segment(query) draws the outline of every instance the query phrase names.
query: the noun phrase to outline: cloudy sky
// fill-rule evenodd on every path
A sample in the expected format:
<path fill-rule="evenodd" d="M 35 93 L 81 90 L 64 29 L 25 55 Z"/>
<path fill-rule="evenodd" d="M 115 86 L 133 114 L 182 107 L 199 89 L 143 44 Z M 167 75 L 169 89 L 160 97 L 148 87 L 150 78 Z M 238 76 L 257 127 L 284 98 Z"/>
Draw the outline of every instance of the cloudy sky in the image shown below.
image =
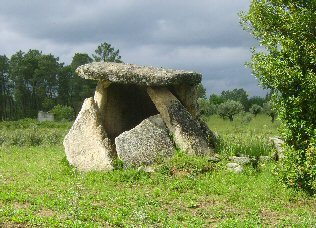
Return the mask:
<path fill-rule="evenodd" d="M 209 93 L 219 93 L 224 90 L 239 88 L 243 88 L 252 96 L 265 94 L 244 64 L 250 57 L 250 47 L 256 43 L 249 34 L 241 29 L 237 13 L 242 10 L 247 10 L 250 0 L 105 0 L 24 0 L 0 0 L 0 54 L 10 56 L 19 50 L 26 51 L 30 49 L 37 49 L 46 54 L 50 53 L 59 57 L 61 62 L 70 63 L 73 55 L 78 52 L 92 54 L 98 45 L 105 41 L 119 49 L 123 62 L 161 67 L 190 70 L 194 70 L 203 74 L 203 83 Z"/>

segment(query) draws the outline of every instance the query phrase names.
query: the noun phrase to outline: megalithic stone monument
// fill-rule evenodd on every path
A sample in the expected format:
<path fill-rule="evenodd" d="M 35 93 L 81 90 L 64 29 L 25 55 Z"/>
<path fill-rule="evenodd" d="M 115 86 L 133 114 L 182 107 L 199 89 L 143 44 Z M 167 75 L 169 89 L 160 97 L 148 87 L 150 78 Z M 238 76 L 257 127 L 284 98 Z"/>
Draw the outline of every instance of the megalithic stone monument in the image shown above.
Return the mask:
<path fill-rule="evenodd" d="M 77 72 L 79 76 L 88 79 L 99 80 L 94 97 L 88 98 L 84 101 L 82 108 L 69 132 L 64 139 L 64 145 L 67 158 L 70 163 L 82 171 L 99 170 L 112 170 L 114 159 L 121 159 L 126 166 L 132 166 L 149 165 L 162 158 L 172 156 L 177 148 L 189 154 L 204 155 L 213 153 L 211 141 L 213 137 L 212 133 L 205 124 L 200 121 L 197 114 L 196 91 L 197 84 L 201 82 L 201 75 L 196 72 L 148 67 L 122 63 L 95 62 L 78 67 Z"/>

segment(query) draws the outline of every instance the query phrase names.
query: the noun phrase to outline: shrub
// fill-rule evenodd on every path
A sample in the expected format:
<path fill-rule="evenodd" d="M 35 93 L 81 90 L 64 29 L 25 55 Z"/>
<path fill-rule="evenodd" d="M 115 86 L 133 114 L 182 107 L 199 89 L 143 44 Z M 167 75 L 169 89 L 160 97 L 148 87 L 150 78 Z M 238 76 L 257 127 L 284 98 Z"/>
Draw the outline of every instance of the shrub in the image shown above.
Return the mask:
<path fill-rule="evenodd" d="M 249 12 L 241 14 L 242 19 L 241 24 L 260 42 L 260 49 L 252 48 L 252 58 L 249 64 L 254 74 L 260 81 L 264 88 L 267 88 L 274 92 L 273 100 L 283 127 L 283 136 L 287 145 L 288 145 L 283 162 L 283 167 L 280 172 L 282 179 L 289 185 L 304 189 L 310 192 L 316 192 L 315 180 L 316 172 L 315 146 L 316 130 L 316 57 L 315 46 L 316 42 L 315 29 L 316 16 L 315 11 L 316 6 L 315 1 L 296 1 L 292 0 L 282 1 L 270 1 L 252 0 L 249 8 Z"/>
<path fill-rule="evenodd" d="M 257 114 L 261 113 L 263 109 L 260 105 L 254 104 L 253 104 L 249 110 L 249 112 L 253 114 L 255 116 L 257 116 Z"/>
<path fill-rule="evenodd" d="M 223 118 L 229 118 L 230 121 L 233 121 L 235 115 L 236 115 L 244 110 L 244 109 L 243 105 L 239 102 L 237 101 L 229 100 L 223 103 L 218 106 L 218 110 L 217 110 L 219 115 Z"/>
<path fill-rule="evenodd" d="M 272 103 L 271 101 L 267 102 L 263 104 L 263 109 L 264 113 L 265 113 L 269 116 L 271 117 L 271 122 L 274 123 L 276 115 L 277 115 L 276 110 L 273 108 Z"/>
<path fill-rule="evenodd" d="M 199 109 L 199 113 L 204 116 L 208 116 L 216 113 L 216 107 L 214 105 L 210 104 L 209 100 L 203 98 L 199 98 L 198 101 Z"/>
<path fill-rule="evenodd" d="M 66 120 L 70 121 L 73 120 L 75 115 L 74 110 L 73 108 L 69 106 L 57 105 L 56 105 L 50 112 L 54 114 L 54 116 L 55 120 L 59 121 L 62 120 Z"/>
<path fill-rule="evenodd" d="M 242 112 L 238 115 L 240 120 L 241 124 L 249 124 L 253 119 L 253 115 L 251 113 L 247 112 Z"/>

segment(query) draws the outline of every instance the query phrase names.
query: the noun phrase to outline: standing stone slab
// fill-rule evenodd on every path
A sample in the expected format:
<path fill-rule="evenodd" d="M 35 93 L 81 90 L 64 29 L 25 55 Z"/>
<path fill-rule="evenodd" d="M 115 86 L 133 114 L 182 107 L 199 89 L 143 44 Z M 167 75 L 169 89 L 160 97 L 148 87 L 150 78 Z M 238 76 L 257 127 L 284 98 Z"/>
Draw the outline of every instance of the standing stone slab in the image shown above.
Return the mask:
<path fill-rule="evenodd" d="M 80 171 L 101 170 L 109 170 L 113 169 L 111 156 L 113 152 L 112 151 L 111 144 L 107 137 L 106 133 L 100 121 L 97 104 L 95 102 L 92 98 L 86 98 L 83 104 L 82 108 L 69 132 L 66 136 L 64 140 L 64 145 L 67 158 L 70 164 L 76 166 Z"/>
<path fill-rule="evenodd" d="M 181 103 L 168 89 L 160 87 L 149 87 L 147 90 L 148 93 L 162 117 L 162 118 L 172 134 L 175 144 L 181 149 L 189 154 L 203 155 L 208 154 L 212 152 L 209 147 L 208 137 L 203 130 L 200 125 L 198 121 L 193 118 L 192 116 Z"/>
<path fill-rule="evenodd" d="M 174 154 L 175 150 L 172 142 L 169 137 L 168 131 L 160 115 L 156 115 L 148 118 L 144 120 L 138 125 L 134 128 L 128 131 L 124 132 L 115 138 L 116 149 L 118 158 L 122 160 L 126 166 L 134 166 L 147 165 L 151 164 L 160 158 L 168 157 Z"/>

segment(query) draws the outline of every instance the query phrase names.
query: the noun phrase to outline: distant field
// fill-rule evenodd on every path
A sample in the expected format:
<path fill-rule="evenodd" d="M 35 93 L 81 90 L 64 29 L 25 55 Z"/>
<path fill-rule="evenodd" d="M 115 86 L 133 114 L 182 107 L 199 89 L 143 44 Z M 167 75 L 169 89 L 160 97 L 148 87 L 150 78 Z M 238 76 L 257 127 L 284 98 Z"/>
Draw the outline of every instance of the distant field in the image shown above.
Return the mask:
<path fill-rule="evenodd" d="M 208 161 L 207 157 L 189 157 L 179 151 L 174 157 L 157 166 L 155 174 L 133 169 L 123 170 L 119 168 L 110 172 L 99 172 L 79 173 L 66 162 L 61 140 L 72 124 L 66 123 L 46 123 L 40 124 L 30 120 L 0 123 L 0 135 L 3 139 L 0 148 L 0 227 L 22 227 L 26 226 L 53 227 L 208 227 L 244 227 L 277 226 L 316 227 L 316 199 L 300 192 L 289 189 L 279 183 L 277 177 L 273 175 L 274 162 L 261 164 L 258 171 L 248 165 L 242 174 L 236 174 L 225 170 L 226 157 L 235 154 L 247 154 L 252 155 L 271 154 L 271 147 L 267 140 L 269 136 L 277 134 L 278 123 L 272 124 L 267 116 L 259 116 L 247 123 L 241 118 L 231 122 L 212 115 L 208 120 L 209 127 L 218 133 L 220 142 L 218 149 L 224 159 L 216 164 Z M 12 144 L 15 132 L 22 135 L 25 131 L 27 136 L 17 144 Z"/>

